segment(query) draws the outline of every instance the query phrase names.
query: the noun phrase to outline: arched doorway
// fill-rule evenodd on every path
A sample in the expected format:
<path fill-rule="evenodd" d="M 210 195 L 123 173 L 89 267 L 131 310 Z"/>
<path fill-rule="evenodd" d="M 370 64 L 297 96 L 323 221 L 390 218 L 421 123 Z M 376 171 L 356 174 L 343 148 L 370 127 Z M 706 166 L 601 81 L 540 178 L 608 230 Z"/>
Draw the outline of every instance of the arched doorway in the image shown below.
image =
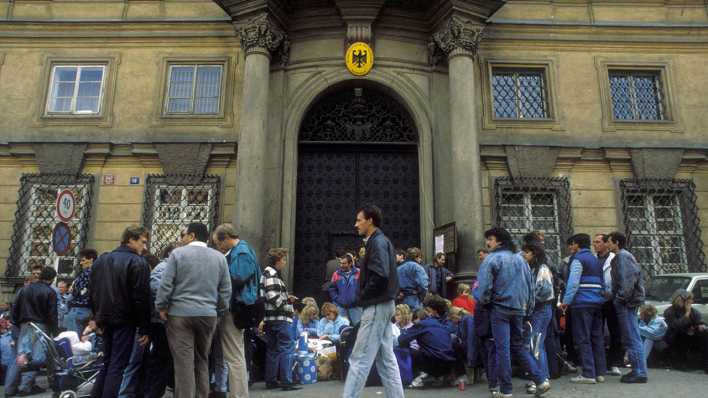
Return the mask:
<path fill-rule="evenodd" d="M 298 296 L 318 294 L 325 279 L 325 265 L 337 249 L 356 250 L 362 243 L 353 227 L 356 209 L 363 204 L 372 203 L 382 208 L 384 216 L 383 229 L 395 245 L 402 248 L 420 245 L 420 214 L 418 152 L 418 134 L 410 114 L 394 97 L 378 86 L 359 81 L 342 84 L 324 93 L 310 108 L 302 122 L 299 134 L 299 145 L 296 210 L 295 243 L 296 256 L 294 267 L 293 287 Z"/>

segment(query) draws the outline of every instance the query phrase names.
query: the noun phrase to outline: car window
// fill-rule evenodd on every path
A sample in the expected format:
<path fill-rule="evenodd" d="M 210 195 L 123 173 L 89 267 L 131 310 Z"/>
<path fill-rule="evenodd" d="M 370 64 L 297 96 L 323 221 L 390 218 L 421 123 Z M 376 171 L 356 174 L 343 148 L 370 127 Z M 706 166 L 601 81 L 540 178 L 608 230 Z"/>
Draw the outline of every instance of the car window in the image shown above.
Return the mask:
<path fill-rule="evenodd" d="M 690 277 L 676 276 L 657 276 L 650 280 L 646 296 L 648 300 L 663 301 L 671 301 L 672 294 L 678 289 L 687 289 L 691 279 Z"/>
<path fill-rule="evenodd" d="M 708 304 L 708 279 L 704 279 L 702 280 L 698 280 L 695 285 L 692 291 L 694 298 L 694 303 L 704 304 Z"/>

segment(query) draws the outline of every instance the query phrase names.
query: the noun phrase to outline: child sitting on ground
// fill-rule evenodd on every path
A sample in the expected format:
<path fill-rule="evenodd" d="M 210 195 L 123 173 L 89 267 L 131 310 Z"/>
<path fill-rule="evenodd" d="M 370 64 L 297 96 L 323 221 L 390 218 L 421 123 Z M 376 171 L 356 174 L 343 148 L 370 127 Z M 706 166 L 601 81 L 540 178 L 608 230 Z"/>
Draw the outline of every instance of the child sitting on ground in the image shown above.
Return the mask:
<path fill-rule="evenodd" d="M 475 310 L 476 302 L 470 295 L 471 289 L 468 284 L 460 283 L 457 287 L 457 296 L 452 302 L 452 306 L 462 308 L 470 314 L 474 314 Z"/>
<path fill-rule="evenodd" d="M 318 308 L 312 305 L 308 304 L 307 305 L 303 299 L 303 303 L 305 306 L 300 313 L 298 326 L 297 329 L 297 335 L 300 336 L 304 332 L 308 332 L 308 337 L 313 338 L 318 338 L 318 331 L 317 333 L 318 326 L 318 318 L 319 312 Z"/>

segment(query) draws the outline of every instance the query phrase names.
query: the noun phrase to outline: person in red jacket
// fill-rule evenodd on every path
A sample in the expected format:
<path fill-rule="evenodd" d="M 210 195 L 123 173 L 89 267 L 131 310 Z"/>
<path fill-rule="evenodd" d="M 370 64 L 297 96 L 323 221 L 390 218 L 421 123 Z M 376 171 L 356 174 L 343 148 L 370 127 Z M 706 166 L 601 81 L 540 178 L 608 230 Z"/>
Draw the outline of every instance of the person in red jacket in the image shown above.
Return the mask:
<path fill-rule="evenodd" d="M 452 306 L 462 308 L 469 312 L 470 314 L 474 314 L 475 312 L 476 301 L 471 297 L 470 293 L 471 289 L 468 284 L 460 283 L 457 287 L 457 296 L 452 302 Z"/>

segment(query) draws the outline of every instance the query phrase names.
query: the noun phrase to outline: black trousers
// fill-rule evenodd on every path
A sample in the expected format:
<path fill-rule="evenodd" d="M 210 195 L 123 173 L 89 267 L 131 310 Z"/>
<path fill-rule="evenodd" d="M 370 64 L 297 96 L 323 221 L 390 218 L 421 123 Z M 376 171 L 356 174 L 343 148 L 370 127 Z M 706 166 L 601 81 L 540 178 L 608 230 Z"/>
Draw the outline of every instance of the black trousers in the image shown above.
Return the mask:
<path fill-rule="evenodd" d="M 415 373 L 424 372 L 431 376 L 438 377 L 448 375 L 456 368 L 457 364 L 455 361 L 444 361 L 428 356 L 420 350 L 411 350 L 412 365 Z"/>
<path fill-rule="evenodd" d="M 609 349 L 607 352 L 606 359 L 607 367 L 622 367 L 623 365 L 625 351 L 624 350 L 621 341 L 621 333 L 618 318 L 612 301 L 607 301 L 602 308 L 602 314 L 609 333 Z"/>
<path fill-rule="evenodd" d="M 161 323 L 151 323 L 150 333 L 151 349 L 146 352 L 144 367 L 146 375 L 145 379 L 144 394 L 145 398 L 161 398 L 164 394 L 167 386 L 174 386 L 174 370 L 172 358 L 167 339 L 165 325 Z"/>
<path fill-rule="evenodd" d="M 131 326 L 102 325 L 103 329 L 104 346 L 103 350 L 104 358 L 104 364 L 97 377 L 91 396 L 93 398 L 116 398 L 118 395 L 123 378 L 123 373 L 129 362 L 135 341 L 136 328 Z"/>
<path fill-rule="evenodd" d="M 708 332 L 696 332 L 695 334 L 691 335 L 682 333 L 674 335 L 668 347 L 668 354 L 670 355 L 672 366 L 680 368 L 685 368 L 688 361 L 688 352 L 697 352 L 702 354 L 702 365 L 704 370 L 708 371 Z"/>

